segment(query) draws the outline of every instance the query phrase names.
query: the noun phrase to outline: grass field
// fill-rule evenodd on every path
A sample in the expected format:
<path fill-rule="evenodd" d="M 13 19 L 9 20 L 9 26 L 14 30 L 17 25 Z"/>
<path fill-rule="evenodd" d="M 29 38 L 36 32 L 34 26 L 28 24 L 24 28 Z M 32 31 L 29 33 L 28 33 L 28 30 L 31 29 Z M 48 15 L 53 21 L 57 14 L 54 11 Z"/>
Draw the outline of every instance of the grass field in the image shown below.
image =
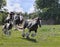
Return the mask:
<path fill-rule="evenodd" d="M 23 38 L 21 35 L 21 31 L 17 31 L 16 29 L 16 31 L 12 29 L 12 31 L 10 32 L 12 32 L 11 35 L 12 36 L 7 37 L 9 36 L 1 35 L 3 34 L 1 28 L 2 30 L 2 26 L 0 26 L 0 47 L 60 47 L 60 25 L 42 25 L 42 27 L 40 28 L 38 28 L 37 36 L 33 38 L 34 37 L 30 37 L 30 39 Z M 28 31 L 28 29 L 24 30 L 27 31 Z"/>

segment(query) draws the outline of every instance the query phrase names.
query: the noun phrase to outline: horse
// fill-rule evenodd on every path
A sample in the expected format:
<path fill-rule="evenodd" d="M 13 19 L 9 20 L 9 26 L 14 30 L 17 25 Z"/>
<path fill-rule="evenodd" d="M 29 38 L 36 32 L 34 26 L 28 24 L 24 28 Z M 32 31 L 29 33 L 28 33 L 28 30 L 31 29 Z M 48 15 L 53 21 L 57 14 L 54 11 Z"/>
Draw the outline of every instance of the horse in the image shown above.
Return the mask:
<path fill-rule="evenodd" d="M 15 29 L 17 29 L 17 26 L 21 26 L 19 25 L 22 24 L 24 20 L 24 17 L 20 14 L 15 14 L 14 16 L 14 20 L 13 21 Z"/>
<path fill-rule="evenodd" d="M 10 21 L 13 22 L 14 27 L 17 29 L 16 26 L 17 24 L 18 26 L 23 23 L 24 19 L 22 15 L 18 13 L 17 14 L 13 12 L 11 12 L 11 14 L 10 12 L 5 20 L 5 23 L 9 23 Z"/>
<path fill-rule="evenodd" d="M 29 20 L 25 20 L 23 27 L 22 37 L 30 38 L 29 37 L 29 36 L 31 32 L 31 31 L 35 31 L 35 34 L 30 35 L 33 37 L 36 36 L 37 31 L 38 27 L 38 24 L 41 28 L 41 18 L 40 17 L 36 17 L 36 18 Z M 26 34 L 25 36 L 25 28 L 27 28 L 29 30 Z"/>
<path fill-rule="evenodd" d="M 11 34 L 10 30 L 12 29 L 13 25 L 13 19 L 14 13 L 12 12 L 10 13 L 8 13 L 8 15 L 4 21 L 4 24 L 2 29 L 3 33 L 7 35 Z"/>
<path fill-rule="evenodd" d="M 11 30 L 10 32 L 11 28 L 12 30 L 13 24 L 10 20 L 9 23 L 5 23 L 3 26 L 3 29 L 2 30 L 5 35 L 11 35 Z"/>
<path fill-rule="evenodd" d="M 2 29 L 4 33 L 5 34 L 9 34 L 6 32 L 10 32 L 10 30 L 11 30 L 13 26 L 17 29 L 19 29 L 15 27 L 18 27 L 16 25 L 22 24 L 23 20 L 23 16 L 22 16 L 18 14 L 13 13 L 15 12 L 11 12 L 11 14 L 10 12 L 5 20 L 5 24 L 3 25 L 3 29 Z"/>
<path fill-rule="evenodd" d="M 18 25 L 23 23 L 24 18 L 23 17 L 21 14 L 15 14 L 14 19 L 14 23 Z"/>
<path fill-rule="evenodd" d="M 9 21 L 13 21 L 14 13 L 12 12 L 10 13 L 8 13 L 8 15 L 4 21 L 5 23 L 9 23 Z"/>

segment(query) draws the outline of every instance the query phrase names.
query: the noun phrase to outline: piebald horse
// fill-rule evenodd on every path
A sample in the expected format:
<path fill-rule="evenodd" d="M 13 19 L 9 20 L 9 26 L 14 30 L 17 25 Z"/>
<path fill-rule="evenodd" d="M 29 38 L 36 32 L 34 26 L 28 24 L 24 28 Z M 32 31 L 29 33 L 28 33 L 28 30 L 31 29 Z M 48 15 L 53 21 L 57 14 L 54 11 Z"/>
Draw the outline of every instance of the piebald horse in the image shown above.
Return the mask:
<path fill-rule="evenodd" d="M 31 32 L 31 31 L 35 31 L 35 33 L 30 36 L 34 36 L 32 37 L 36 36 L 37 31 L 38 27 L 38 24 L 41 28 L 41 18 L 40 17 L 36 17 L 36 18 L 29 20 L 25 20 L 23 27 L 23 29 L 22 36 L 28 38 L 29 38 L 29 36 Z M 25 28 L 28 28 L 29 31 L 25 34 Z"/>
<path fill-rule="evenodd" d="M 21 25 L 19 24 L 22 24 L 24 20 L 24 17 L 20 14 L 16 14 L 15 13 L 13 22 L 15 29 L 19 29 L 16 27 Z"/>
<path fill-rule="evenodd" d="M 18 14 L 18 16 L 16 13 L 16 15 L 12 12 L 9 14 L 8 14 L 7 18 L 5 20 L 5 24 L 3 26 L 3 30 L 4 34 L 9 34 L 9 33 L 13 26 L 17 29 L 16 27 L 18 27 L 16 25 L 22 24 L 23 20 L 23 16 L 22 16 Z"/>
<path fill-rule="evenodd" d="M 3 26 L 3 30 L 2 28 L 4 34 L 8 35 L 12 34 L 11 33 L 10 29 L 11 30 L 13 26 L 13 17 L 11 17 L 15 15 L 14 14 L 12 11 L 11 13 L 9 13 L 4 22 L 5 22 Z"/>

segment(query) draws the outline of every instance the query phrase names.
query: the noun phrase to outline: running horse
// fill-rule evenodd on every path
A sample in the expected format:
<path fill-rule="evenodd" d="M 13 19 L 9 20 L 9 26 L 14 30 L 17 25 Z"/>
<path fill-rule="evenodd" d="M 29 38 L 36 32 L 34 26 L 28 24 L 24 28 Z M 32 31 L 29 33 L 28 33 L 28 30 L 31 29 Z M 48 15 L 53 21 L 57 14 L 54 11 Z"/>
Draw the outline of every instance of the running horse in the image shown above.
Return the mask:
<path fill-rule="evenodd" d="M 11 34 L 11 31 L 9 30 L 11 30 L 13 26 L 13 22 L 11 21 L 13 21 L 13 17 L 11 17 L 15 15 L 14 14 L 12 11 L 11 13 L 9 13 L 4 22 L 5 22 L 3 26 L 3 29 L 2 30 L 4 34 L 9 35 Z"/>
<path fill-rule="evenodd" d="M 16 25 L 22 24 L 23 20 L 23 16 L 22 16 L 18 14 L 13 13 L 15 12 L 11 12 L 11 14 L 10 12 L 5 20 L 5 25 L 4 23 L 3 27 L 2 31 L 3 29 L 4 34 L 8 34 L 9 35 L 11 31 L 9 30 L 11 30 L 13 26 L 17 29 L 19 29 L 15 27 L 18 27 Z"/>
<path fill-rule="evenodd" d="M 25 20 L 23 27 L 23 29 L 22 36 L 28 38 L 29 38 L 30 33 L 33 31 L 36 33 L 30 35 L 33 37 L 36 36 L 37 31 L 38 27 L 38 24 L 41 28 L 41 18 L 40 17 L 36 17 L 36 18 L 29 20 Z M 29 31 L 25 34 L 25 28 L 28 28 Z"/>
<path fill-rule="evenodd" d="M 14 19 L 13 22 L 15 29 L 18 29 L 18 25 L 19 26 L 23 23 L 24 19 L 24 17 L 20 14 L 18 13 L 14 15 Z"/>

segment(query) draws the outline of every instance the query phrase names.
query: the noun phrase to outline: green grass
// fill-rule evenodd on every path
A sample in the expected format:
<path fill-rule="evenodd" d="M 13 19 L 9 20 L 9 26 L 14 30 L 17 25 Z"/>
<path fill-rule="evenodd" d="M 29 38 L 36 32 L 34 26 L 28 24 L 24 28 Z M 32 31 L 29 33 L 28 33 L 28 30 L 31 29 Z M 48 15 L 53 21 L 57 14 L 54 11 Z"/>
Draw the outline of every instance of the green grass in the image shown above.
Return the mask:
<path fill-rule="evenodd" d="M 12 32 L 11 36 L 7 37 L 9 36 L 1 35 L 3 34 L 2 31 L 2 26 L 0 26 L 0 47 L 60 47 L 60 25 L 42 25 L 42 27 L 40 28 L 38 28 L 37 36 L 33 38 L 34 37 L 29 37 L 32 39 L 26 39 L 21 36 L 22 31 L 21 33 L 21 31 L 17 31 L 13 30 L 10 32 Z M 29 31 L 27 29 L 24 31 Z"/>

